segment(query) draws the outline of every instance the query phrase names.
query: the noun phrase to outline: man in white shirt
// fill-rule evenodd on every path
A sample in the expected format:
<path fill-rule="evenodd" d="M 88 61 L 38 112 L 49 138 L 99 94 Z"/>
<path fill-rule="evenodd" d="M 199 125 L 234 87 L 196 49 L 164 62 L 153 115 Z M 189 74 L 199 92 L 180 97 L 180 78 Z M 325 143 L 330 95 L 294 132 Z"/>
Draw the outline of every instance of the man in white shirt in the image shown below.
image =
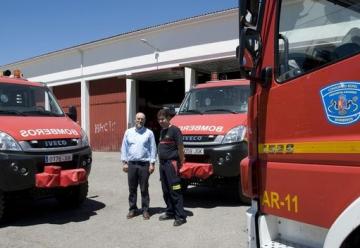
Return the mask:
<path fill-rule="evenodd" d="M 135 217 L 137 214 L 137 187 L 140 185 L 143 218 L 147 221 L 150 217 L 149 210 L 149 204 L 150 200 L 148 188 L 149 186 L 148 180 L 150 175 L 155 170 L 156 150 L 156 145 L 154 135 L 152 131 L 144 126 L 145 122 L 145 114 L 140 112 L 136 114 L 135 121 L 135 127 L 127 129 L 124 135 L 121 150 L 121 159 L 123 163 L 123 171 L 128 173 L 129 197 L 129 212 L 127 216 L 128 219 Z"/>

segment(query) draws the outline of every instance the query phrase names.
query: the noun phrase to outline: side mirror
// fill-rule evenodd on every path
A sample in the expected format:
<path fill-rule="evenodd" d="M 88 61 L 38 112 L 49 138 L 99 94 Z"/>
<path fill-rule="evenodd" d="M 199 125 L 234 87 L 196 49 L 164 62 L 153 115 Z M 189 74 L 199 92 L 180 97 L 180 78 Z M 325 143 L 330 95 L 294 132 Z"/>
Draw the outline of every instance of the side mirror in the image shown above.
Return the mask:
<path fill-rule="evenodd" d="M 242 77 L 248 78 L 248 75 L 244 71 L 252 71 L 257 65 L 262 47 L 260 34 L 257 31 L 250 28 L 244 28 L 240 30 L 239 37 L 239 45 L 236 50 L 236 55 L 240 65 L 240 70 Z"/>
<path fill-rule="evenodd" d="M 77 110 L 75 106 L 70 106 L 68 111 L 69 111 L 67 114 L 71 120 L 72 119 L 75 123 L 77 120 Z"/>
<path fill-rule="evenodd" d="M 239 45 L 236 49 L 236 55 L 241 67 L 246 70 L 250 70 L 253 69 L 254 64 L 253 59 L 250 53 L 247 49 L 244 49 L 243 52 L 240 52 L 240 47 Z M 242 56 L 242 59 L 240 59 L 240 56 Z"/>

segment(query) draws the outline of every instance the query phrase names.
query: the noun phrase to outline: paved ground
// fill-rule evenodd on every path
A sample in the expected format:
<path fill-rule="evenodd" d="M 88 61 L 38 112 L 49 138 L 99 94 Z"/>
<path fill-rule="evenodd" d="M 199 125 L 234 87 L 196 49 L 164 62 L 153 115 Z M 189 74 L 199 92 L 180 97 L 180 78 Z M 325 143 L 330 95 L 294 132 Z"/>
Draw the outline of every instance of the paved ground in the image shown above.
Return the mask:
<path fill-rule="evenodd" d="M 158 217 L 164 209 L 158 170 L 150 177 L 151 219 L 145 222 L 140 215 L 130 220 L 125 219 L 128 209 L 127 199 L 128 195 L 126 175 L 122 172 L 119 161 L 119 153 L 94 153 L 94 160 L 90 183 L 89 198 L 80 209 L 72 210 L 65 210 L 59 207 L 54 199 L 49 199 L 33 202 L 26 202 L 16 206 L 11 210 L 9 220 L 0 227 L 0 247 L 53 248 L 67 247 L 82 248 L 92 248 L 101 247 L 118 248 L 122 247 L 127 248 L 185 248 L 209 248 L 246 247 L 246 230 L 245 212 L 248 207 L 237 203 L 234 195 L 223 189 L 209 190 L 205 188 L 192 188 L 185 194 L 185 209 L 188 214 L 188 223 L 179 227 L 172 227 L 172 221 L 158 221 Z"/>

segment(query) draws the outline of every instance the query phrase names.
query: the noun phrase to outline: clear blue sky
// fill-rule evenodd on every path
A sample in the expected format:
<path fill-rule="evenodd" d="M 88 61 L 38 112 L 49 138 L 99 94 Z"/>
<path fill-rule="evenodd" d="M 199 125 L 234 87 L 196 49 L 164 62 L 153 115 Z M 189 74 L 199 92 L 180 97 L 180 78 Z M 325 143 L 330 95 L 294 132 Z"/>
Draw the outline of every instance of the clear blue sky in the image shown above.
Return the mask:
<path fill-rule="evenodd" d="M 8 64 L 58 50 L 105 38 L 127 32 L 182 19 L 211 12 L 232 8 L 238 6 L 238 0 L 134 0 L 130 1 L 126 0 L 13 0 L 1 2 L 1 19 L 2 29 L 0 43 L 0 65 Z"/>

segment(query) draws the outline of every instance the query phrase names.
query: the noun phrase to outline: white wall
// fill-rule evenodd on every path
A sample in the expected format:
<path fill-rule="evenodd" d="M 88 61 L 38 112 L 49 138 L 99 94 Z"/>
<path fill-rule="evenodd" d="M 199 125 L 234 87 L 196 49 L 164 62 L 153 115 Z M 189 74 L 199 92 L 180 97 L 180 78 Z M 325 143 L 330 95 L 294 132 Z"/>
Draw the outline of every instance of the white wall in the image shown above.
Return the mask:
<path fill-rule="evenodd" d="M 235 49 L 238 43 L 237 9 L 216 13 L 137 31 L 59 51 L 9 65 L 10 69 L 17 68 L 21 69 L 25 77 L 31 80 L 44 82 L 51 86 L 77 82 L 84 80 L 92 80 L 102 78 L 125 75 L 137 72 L 175 67 L 184 63 L 235 56 Z M 154 50 L 139 40 L 145 39 L 160 50 L 158 60 L 155 59 Z M 80 57 L 83 52 L 83 58 Z M 1 70 L 9 68 L 0 68 Z"/>

